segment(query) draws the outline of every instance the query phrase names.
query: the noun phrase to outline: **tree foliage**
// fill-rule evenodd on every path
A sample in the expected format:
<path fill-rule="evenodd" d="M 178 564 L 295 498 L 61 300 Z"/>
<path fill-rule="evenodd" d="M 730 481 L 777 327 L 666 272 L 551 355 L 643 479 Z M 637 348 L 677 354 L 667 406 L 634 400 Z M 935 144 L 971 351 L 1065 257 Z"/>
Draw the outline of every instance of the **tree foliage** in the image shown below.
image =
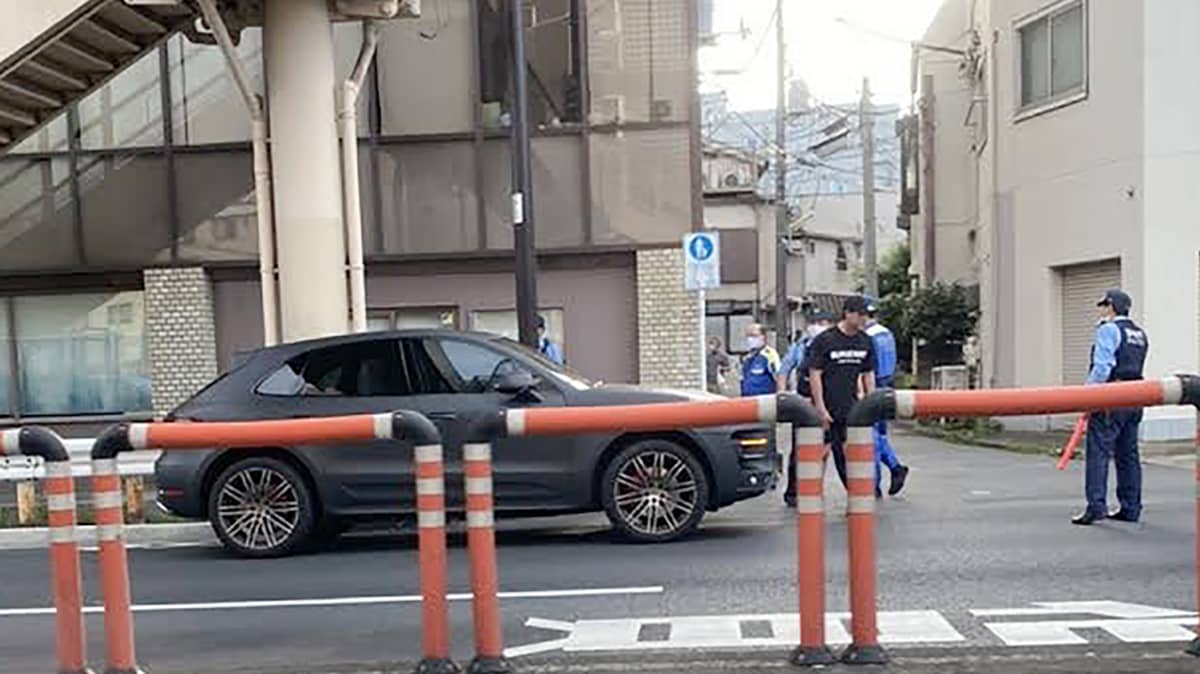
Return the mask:
<path fill-rule="evenodd" d="M 910 279 L 911 250 L 907 244 L 901 244 L 887 251 L 881 260 L 878 268 L 880 296 L 880 320 L 895 333 L 902 361 L 908 362 L 912 340 L 942 346 L 962 344 L 975 330 L 978 312 L 972 305 L 968 290 L 960 284 L 936 282 L 922 288 L 913 288 Z"/>

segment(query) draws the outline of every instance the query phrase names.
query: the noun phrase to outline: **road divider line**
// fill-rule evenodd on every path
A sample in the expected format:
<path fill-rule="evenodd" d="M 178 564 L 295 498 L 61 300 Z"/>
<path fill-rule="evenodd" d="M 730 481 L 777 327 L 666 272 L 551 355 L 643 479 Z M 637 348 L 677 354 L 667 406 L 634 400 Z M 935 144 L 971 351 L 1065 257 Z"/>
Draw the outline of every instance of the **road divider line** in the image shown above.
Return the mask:
<path fill-rule="evenodd" d="M 134 604 L 132 611 L 148 613 L 165 612 L 326 607 L 417 603 L 423 598 L 419 594 L 409 595 L 394 595 L 273 600 L 255 600 L 218 602 Z M 499 597 L 505 599 L 544 599 L 628 595 L 662 594 L 665 590 L 663 586 L 636 586 L 630 587 L 516 591 L 499 592 Z M 0 618 L 44 616 L 55 614 L 52 607 L 0 609 Z M 448 595 L 449 601 L 470 601 L 474 596 L 470 593 L 453 593 Z M 103 606 L 88 606 L 82 609 L 85 614 L 103 613 Z"/>

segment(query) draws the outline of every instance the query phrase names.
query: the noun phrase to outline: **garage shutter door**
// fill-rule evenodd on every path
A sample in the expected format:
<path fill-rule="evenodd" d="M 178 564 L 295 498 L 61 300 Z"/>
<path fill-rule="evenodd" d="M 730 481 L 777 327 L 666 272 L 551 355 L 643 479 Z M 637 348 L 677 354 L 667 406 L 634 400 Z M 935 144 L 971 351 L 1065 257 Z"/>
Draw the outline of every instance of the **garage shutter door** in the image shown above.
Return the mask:
<path fill-rule="evenodd" d="M 1096 302 L 1106 289 L 1120 287 L 1121 269 L 1119 259 L 1065 267 L 1060 270 L 1062 282 L 1062 383 L 1067 384 L 1078 384 L 1083 382 L 1087 374 L 1090 351 L 1096 324 Z"/>

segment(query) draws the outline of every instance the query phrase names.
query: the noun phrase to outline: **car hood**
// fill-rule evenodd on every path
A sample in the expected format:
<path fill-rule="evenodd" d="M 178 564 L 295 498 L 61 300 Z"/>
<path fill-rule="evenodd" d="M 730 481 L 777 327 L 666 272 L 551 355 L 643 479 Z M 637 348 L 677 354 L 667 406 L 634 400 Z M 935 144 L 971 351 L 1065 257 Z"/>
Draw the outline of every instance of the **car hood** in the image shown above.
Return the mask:
<path fill-rule="evenodd" d="M 698 401 L 710 401 L 727 399 L 723 396 L 697 390 L 656 388 L 630 385 L 603 385 L 577 392 L 573 399 L 572 404 L 583 406 L 594 406 Z"/>

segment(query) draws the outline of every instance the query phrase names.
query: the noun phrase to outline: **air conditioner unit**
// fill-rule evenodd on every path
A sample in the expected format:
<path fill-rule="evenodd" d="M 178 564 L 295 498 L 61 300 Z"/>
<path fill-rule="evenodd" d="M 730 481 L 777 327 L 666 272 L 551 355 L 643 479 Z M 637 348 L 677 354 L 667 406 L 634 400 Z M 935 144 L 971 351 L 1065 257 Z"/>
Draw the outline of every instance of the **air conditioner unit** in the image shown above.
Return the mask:
<path fill-rule="evenodd" d="M 966 365 L 935 366 L 931 371 L 931 387 L 935 390 L 965 390 L 969 388 L 969 373 Z"/>
<path fill-rule="evenodd" d="M 592 124 L 623 123 L 626 119 L 626 99 L 624 95 L 613 94 L 600 97 L 594 101 L 594 108 Z"/>

